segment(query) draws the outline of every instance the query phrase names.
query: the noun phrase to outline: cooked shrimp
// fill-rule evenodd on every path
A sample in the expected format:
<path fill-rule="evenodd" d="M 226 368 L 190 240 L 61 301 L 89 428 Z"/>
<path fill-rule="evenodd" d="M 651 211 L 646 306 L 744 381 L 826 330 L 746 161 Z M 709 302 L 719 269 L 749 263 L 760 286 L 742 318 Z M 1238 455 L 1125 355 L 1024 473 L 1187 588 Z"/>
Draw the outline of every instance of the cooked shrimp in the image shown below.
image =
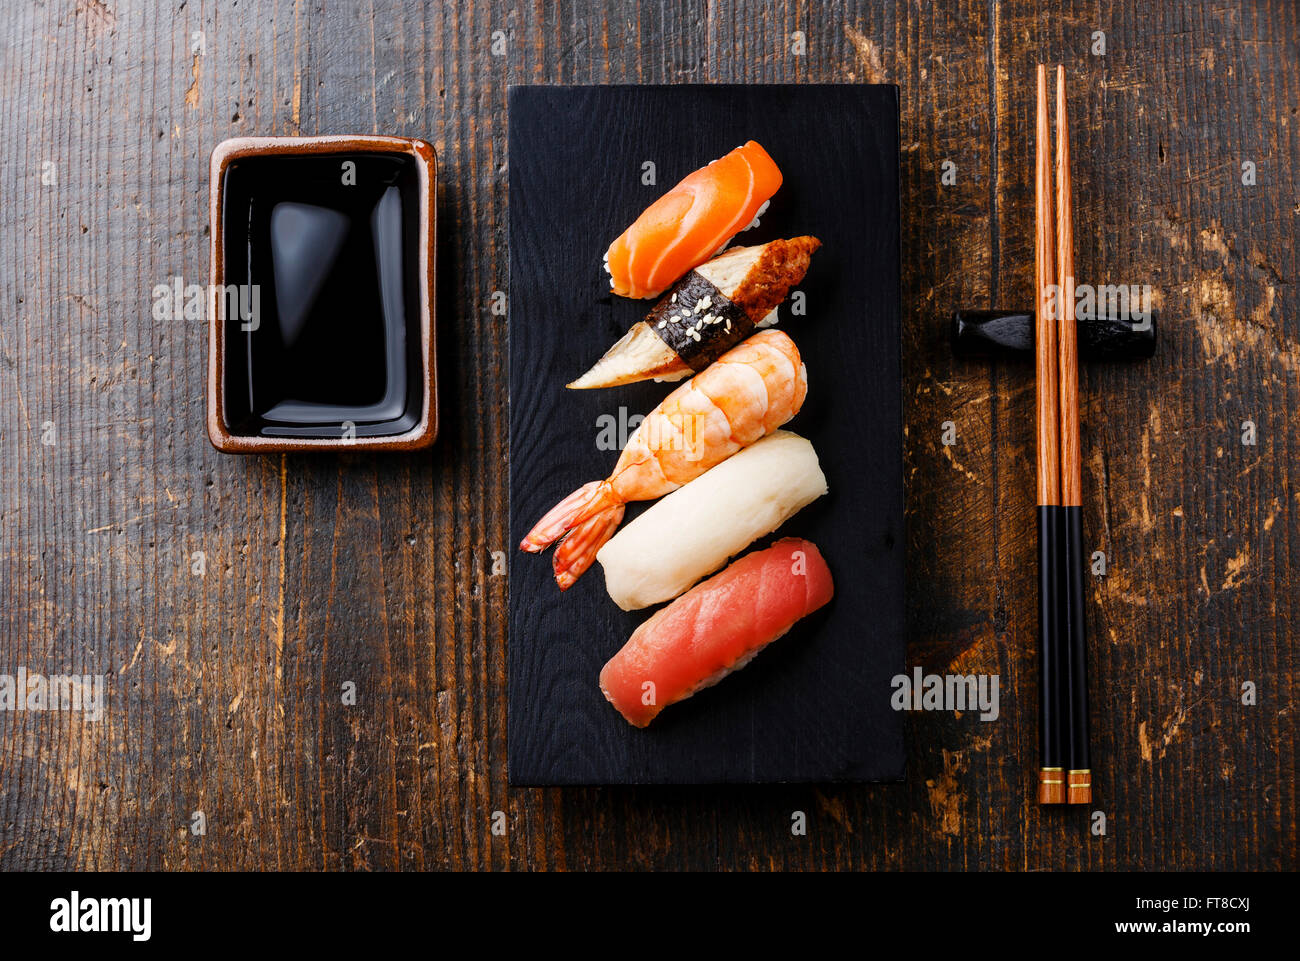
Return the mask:
<path fill-rule="evenodd" d="M 553 561 L 556 582 L 564 591 L 588 569 L 601 546 L 611 537 L 622 520 L 626 502 L 655 499 L 693 480 L 731 455 L 788 422 L 800 410 L 807 391 L 806 372 L 794 342 L 780 330 L 764 330 L 724 354 L 716 362 L 672 392 L 642 423 L 630 439 L 608 479 L 590 482 L 560 502 L 540 520 L 519 545 L 523 551 L 540 552 L 561 537 Z"/>

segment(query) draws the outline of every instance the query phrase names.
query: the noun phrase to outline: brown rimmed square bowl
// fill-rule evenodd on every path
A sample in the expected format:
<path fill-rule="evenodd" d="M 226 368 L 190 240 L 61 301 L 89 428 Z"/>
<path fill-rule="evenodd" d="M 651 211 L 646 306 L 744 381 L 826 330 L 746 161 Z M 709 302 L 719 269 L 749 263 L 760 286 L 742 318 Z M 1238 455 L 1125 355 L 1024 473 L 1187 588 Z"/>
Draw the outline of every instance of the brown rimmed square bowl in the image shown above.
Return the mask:
<path fill-rule="evenodd" d="M 435 351 L 436 155 L 423 140 L 383 136 L 254 137 L 225 140 L 213 150 L 210 165 L 210 234 L 209 339 L 206 417 L 209 436 L 217 450 L 236 453 L 324 450 L 414 450 L 433 444 L 438 426 Z"/>

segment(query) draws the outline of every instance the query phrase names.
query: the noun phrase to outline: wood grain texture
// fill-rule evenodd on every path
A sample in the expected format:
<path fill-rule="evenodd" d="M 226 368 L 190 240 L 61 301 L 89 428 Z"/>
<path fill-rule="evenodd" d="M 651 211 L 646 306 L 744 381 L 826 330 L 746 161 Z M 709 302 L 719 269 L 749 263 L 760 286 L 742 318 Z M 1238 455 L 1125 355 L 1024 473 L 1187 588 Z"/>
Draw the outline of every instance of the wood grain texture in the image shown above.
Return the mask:
<path fill-rule="evenodd" d="M 0 867 L 84 868 L 1252 868 L 1296 865 L 1296 623 L 1300 621 L 1300 496 L 1290 476 L 1300 454 L 1296 226 L 1300 213 L 1300 25 L 1292 3 L 1069 3 L 1049 14 L 1022 0 L 936 5 L 843 3 L 446 3 L 22 2 L 0 12 L 0 601 L 0 670 L 106 672 L 110 706 L 99 723 L 58 713 L 0 715 Z M 512 82 L 896 82 L 901 88 L 904 404 L 908 509 L 908 659 L 931 670 L 999 673 L 1002 718 L 910 715 L 906 785 L 761 789 L 508 789 L 505 732 L 506 578 L 491 575 L 491 550 L 507 551 L 506 330 L 490 295 L 506 288 L 506 86 Z M 415 456 L 240 458 L 217 455 L 203 437 L 203 324 L 152 321 L 151 288 L 173 276 L 206 278 L 205 170 L 210 149 L 228 135 L 380 131 L 430 139 L 441 159 L 440 365 L 444 429 L 435 449 Z M 1076 268 L 1080 282 L 1150 283 L 1166 323 L 1158 356 L 1140 365 L 1085 364 L 1080 375 L 1085 530 L 1109 566 L 1089 582 L 1095 809 L 1107 814 L 1107 835 L 1091 836 L 1087 811 L 1039 811 L 1034 804 L 1033 385 L 1024 364 L 953 359 L 944 326 L 954 306 L 1025 306 L 1033 284 L 1032 65 L 1064 61 L 1071 71 Z M 808 835 L 790 835 L 794 810 L 808 813 Z M 340 705 L 343 682 L 357 683 L 357 707 Z M 956 163 L 956 185 L 940 185 L 943 161 Z M 208 834 L 191 835 L 191 814 L 202 809 Z M 1258 704 L 1242 706 L 1242 683 L 1258 686 Z M 1091 54 L 1094 30 L 1106 33 L 1106 55 Z M 205 577 L 190 574 L 195 551 L 206 556 Z M 492 812 L 504 811 L 505 835 L 492 835 Z M 939 442 L 951 419 L 958 443 Z"/>

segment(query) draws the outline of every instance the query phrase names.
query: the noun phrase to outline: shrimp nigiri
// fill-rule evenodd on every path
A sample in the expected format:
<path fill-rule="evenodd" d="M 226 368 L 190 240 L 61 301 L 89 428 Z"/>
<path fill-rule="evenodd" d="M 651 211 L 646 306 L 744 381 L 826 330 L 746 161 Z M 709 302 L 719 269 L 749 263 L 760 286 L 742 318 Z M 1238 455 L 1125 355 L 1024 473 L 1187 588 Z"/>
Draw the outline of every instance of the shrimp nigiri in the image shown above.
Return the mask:
<path fill-rule="evenodd" d="M 783 176 L 773 160 L 757 142 L 750 141 L 690 174 L 646 209 L 628 229 L 611 244 L 604 257 L 613 293 L 630 298 L 651 298 L 659 295 L 675 281 L 719 252 L 736 234 L 750 226 L 782 184 Z"/>
<path fill-rule="evenodd" d="M 627 502 L 654 499 L 677 489 L 789 421 L 800 410 L 807 392 L 806 371 L 794 342 L 780 330 L 764 330 L 729 351 L 703 371 L 676 389 L 646 417 L 628 442 L 609 478 L 584 485 L 549 511 L 520 543 L 521 550 L 537 553 L 560 539 L 553 560 L 554 577 L 561 590 L 567 589 L 590 567 L 597 553 L 621 523 Z"/>

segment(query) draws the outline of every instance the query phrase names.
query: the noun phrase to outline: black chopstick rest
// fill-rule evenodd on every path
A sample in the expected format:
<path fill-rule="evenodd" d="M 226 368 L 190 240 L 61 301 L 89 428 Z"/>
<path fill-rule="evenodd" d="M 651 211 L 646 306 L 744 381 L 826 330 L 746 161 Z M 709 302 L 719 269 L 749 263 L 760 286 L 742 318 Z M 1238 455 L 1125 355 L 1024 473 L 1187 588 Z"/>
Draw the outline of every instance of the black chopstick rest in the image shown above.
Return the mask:
<path fill-rule="evenodd" d="M 954 352 L 959 356 L 1033 355 L 1035 320 L 1033 312 L 1005 310 L 961 310 L 953 312 L 951 333 Z M 1083 360 L 1142 360 L 1154 355 L 1157 342 L 1157 313 L 1153 310 L 1147 320 L 1120 319 L 1112 315 L 1077 320 L 1079 354 Z"/>

